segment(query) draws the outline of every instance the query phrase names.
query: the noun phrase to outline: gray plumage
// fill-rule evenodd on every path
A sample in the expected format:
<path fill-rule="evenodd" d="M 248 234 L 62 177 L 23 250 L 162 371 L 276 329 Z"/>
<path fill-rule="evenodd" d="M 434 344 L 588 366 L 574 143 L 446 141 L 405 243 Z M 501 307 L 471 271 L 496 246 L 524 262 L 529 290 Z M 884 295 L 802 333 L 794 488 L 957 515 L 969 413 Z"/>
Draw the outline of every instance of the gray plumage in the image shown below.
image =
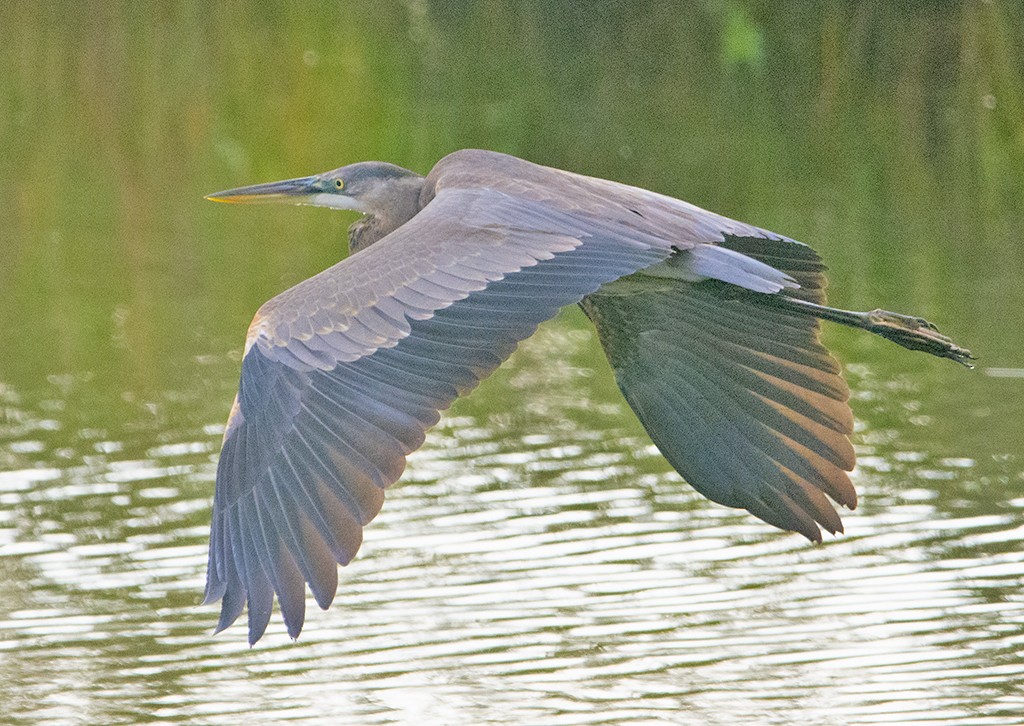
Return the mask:
<path fill-rule="evenodd" d="M 320 606 L 327 609 L 337 590 L 337 563 L 347 564 L 359 548 L 363 528 L 381 508 L 384 489 L 400 477 L 406 461 L 444 410 L 493 371 L 537 326 L 567 304 L 579 303 L 594 323 L 625 397 L 662 453 L 689 483 L 708 497 L 820 542 L 819 526 L 841 532 L 841 521 L 825 495 L 852 509 L 857 499 L 846 473 L 853 468 L 852 418 L 839 366 L 818 341 L 818 317 L 872 330 L 908 347 L 965 362 L 970 356 L 923 321 L 881 311 L 854 313 L 824 307 L 824 265 L 810 247 L 653 192 L 544 167 L 494 152 L 463 150 L 441 160 L 426 178 L 380 161 L 357 164 L 317 176 L 231 190 L 209 197 L 219 201 L 284 201 L 357 210 L 367 215 L 351 229 L 352 256 L 268 301 L 256 314 L 247 337 L 240 388 L 226 428 L 218 470 L 211 533 L 206 602 L 223 601 L 218 631 L 231 624 L 248 604 L 250 643 L 260 638 L 270 618 L 275 592 L 290 635 L 296 638 L 303 625 L 306 583 Z"/>

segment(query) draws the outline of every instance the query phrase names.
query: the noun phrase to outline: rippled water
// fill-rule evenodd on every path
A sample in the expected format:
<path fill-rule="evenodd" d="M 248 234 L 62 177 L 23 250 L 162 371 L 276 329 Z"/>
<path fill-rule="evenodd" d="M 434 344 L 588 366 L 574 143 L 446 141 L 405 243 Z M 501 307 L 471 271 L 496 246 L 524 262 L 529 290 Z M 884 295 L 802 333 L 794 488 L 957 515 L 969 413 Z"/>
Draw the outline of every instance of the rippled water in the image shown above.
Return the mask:
<path fill-rule="evenodd" d="M 167 432 L 145 403 L 116 430 L 77 429 L 56 398 L 33 398 L 3 388 L 0 563 L 9 586 L 0 621 L 0 695 L 11 723 L 454 723 L 638 724 L 645 723 L 1013 723 L 1024 710 L 1024 546 L 1020 459 L 1013 454 L 985 462 L 911 451 L 863 422 L 859 434 L 862 464 L 854 476 L 864 505 L 846 518 L 847 534 L 818 547 L 700 498 L 677 479 L 614 397 L 599 362 L 596 373 L 571 363 L 600 353 L 572 318 L 548 326 L 490 383 L 443 420 L 369 529 L 361 556 L 344 571 L 337 602 L 326 614 L 313 608 L 299 642 L 290 642 L 279 619 L 255 649 L 247 648 L 242 624 L 213 638 L 216 607 L 198 607 L 205 569 L 205 541 L 220 423 Z M 922 392 L 881 390 L 868 365 L 852 371 L 859 413 L 903 408 Z M 226 357 L 203 370 L 229 380 L 235 362 Z M 199 405 L 195 397 L 178 391 L 178 405 Z M 1002 499 L 1011 482 L 1019 496 Z M 56 381 L 68 391 L 82 382 Z"/>
<path fill-rule="evenodd" d="M 0 3 L 0 577 L 0 723 L 26 724 L 751 724 L 1019 725 L 1024 722 L 1024 112 L 1024 10 L 1014 2 L 791 3 L 525 2 L 448 3 L 420 0 L 275 5 L 179 1 L 155 4 Z M 338 259 L 349 215 L 306 209 L 210 205 L 201 196 L 216 189 L 312 173 L 358 160 L 385 159 L 423 172 L 451 150 L 473 146 L 506 151 L 543 163 L 652 188 L 814 244 L 831 267 L 831 301 L 854 310 L 883 307 L 926 316 L 981 356 L 974 372 L 833 327 L 825 338 L 846 366 L 857 423 L 859 509 L 845 516 L 846 533 L 817 546 L 699 497 L 667 467 L 624 404 L 586 321 L 574 310 L 547 325 L 481 388 L 447 413 L 391 492 L 327 613 L 309 603 L 303 636 L 291 643 L 279 618 L 251 650 L 241 623 L 214 637 L 217 607 L 200 605 L 216 458 L 238 371 L 244 328 L 260 302 Z"/>

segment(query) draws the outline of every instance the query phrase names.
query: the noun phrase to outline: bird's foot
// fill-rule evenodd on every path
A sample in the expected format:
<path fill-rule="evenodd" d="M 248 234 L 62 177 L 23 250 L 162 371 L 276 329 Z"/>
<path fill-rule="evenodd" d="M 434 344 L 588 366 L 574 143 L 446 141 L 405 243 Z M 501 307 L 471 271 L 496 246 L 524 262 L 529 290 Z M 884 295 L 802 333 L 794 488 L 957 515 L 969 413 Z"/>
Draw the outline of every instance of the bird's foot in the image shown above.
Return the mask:
<path fill-rule="evenodd" d="M 867 313 L 867 329 L 907 349 L 922 351 L 941 357 L 953 360 L 969 368 L 975 367 L 969 362 L 976 359 L 969 350 L 961 347 L 939 332 L 936 326 L 923 318 L 904 315 L 879 309 Z"/>

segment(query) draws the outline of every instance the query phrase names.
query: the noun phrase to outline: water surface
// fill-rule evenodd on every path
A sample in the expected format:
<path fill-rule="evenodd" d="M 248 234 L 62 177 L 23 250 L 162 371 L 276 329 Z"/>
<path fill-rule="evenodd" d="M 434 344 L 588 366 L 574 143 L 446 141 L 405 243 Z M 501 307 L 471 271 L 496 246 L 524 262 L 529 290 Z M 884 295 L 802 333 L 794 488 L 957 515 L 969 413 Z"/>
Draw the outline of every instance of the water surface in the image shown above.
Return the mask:
<path fill-rule="evenodd" d="M 546 3 L 358 3 L 313 8 L 186 3 L 94 7 L 11 5 L 0 9 L 0 251 L 0 567 L 6 587 L 0 610 L 0 705 L 9 723 L 612 724 L 1016 724 L 1024 720 L 1024 259 L 1024 22 L 1012 3 L 799 4 L 783 7 L 733 0 L 695 4 L 602 2 L 590 10 L 558 10 Z M 974 372 L 844 330 L 826 330 L 826 340 L 846 365 L 857 423 L 859 509 L 845 516 L 846 533 L 818 547 L 699 497 L 668 468 L 622 401 L 586 320 L 573 309 L 546 325 L 498 373 L 444 416 L 387 500 L 328 613 L 310 606 L 301 639 L 291 643 L 279 618 L 251 650 L 241 624 L 213 637 L 216 607 L 200 607 L 216 452 L 237 379 L 244 328 L 261 301 L 343 256 L 346 214 L 298 208 L 225 208 L 200 201 L 209 191 L 378 157 L 424 171 L 445 152 L 480 146 L 660 190 L 815 244 L 833 268 L 831 300 L 842 307 L 898 309 L 927 316 L 982 356 Z"/>

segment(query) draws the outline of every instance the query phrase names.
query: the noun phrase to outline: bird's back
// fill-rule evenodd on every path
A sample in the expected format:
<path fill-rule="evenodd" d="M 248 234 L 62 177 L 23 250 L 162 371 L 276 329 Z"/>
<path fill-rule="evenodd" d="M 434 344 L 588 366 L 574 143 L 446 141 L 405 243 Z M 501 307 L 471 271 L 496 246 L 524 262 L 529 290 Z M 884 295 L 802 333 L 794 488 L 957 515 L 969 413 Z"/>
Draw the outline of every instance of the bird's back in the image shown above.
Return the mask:
<path fill-rule="evenodd" d="M 676 198 L 626 184 L 544 166 L 502 153 L 476 149 L 465 149 L 452 153 L 438 161 L 428 175 L 421 197 L 421 206 L 425 206 L 443 189 L 489 189 L 515 198 L 536 202 L 567 213 L 616 223 L 624 228 L 665 240 L 669 244 L 684 249 L 700 244 L 721 240 L 723 234 L 784 239 L 781 235 L 716 214 Z"/>

